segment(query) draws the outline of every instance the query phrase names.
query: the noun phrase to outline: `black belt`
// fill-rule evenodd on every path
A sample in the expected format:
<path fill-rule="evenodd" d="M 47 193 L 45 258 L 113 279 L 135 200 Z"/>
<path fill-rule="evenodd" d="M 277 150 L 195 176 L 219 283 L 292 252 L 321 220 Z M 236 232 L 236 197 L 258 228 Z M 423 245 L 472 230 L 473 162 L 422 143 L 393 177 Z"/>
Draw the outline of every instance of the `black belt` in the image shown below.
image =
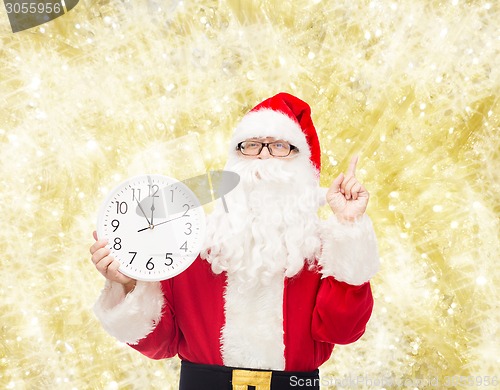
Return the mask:
<path fill-rule="evenodd" d="M 211 365 L 196 364 L 183 360 L 181 364 L 180 383 L 179 390 L 291 390 L 320 390 L 319 370 L 308 372 L 301 372 L 247 369 L 242 368 Z"/>

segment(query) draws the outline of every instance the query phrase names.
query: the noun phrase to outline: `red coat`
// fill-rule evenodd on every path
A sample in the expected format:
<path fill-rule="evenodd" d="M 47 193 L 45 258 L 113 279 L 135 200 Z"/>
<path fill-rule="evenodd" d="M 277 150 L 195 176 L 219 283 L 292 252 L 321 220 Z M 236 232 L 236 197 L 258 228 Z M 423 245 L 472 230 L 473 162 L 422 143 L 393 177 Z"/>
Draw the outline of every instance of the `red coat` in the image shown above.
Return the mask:
<path fill-rule="evenodd" d="M 330 357 L 335 344 L 345 344 L 354 342 L 364 333 L 366 324 L 372 312 L 373 300 L 369 281 L 357 287 L 338 281 L 331 277 L 321 278 L 322 274 L 304 268 L 301 273 L 290 279 L 284 279 L 283 323 L 285 354 L 285 371 L 311 371 L 316 369 Z M 221 330 L 225 323 L 223 290 L 226 283 L 226 274 L 213 275 L 209 263 L 199 258 L 185 272 L 174 278 L 161 283 L 165 301 L 164 307 L 160 321 L 152 333 L 132 347 L 149 357 L 155 359 L 169 358 L 178 354 L 180 358 L 194 363 L 224 365 L 221 354 Z"/>
<path fill-rule="evenodd" d="M 104 328 L 112 335 L 154 360 L 176 356 L 194 363 L 294 371 L 311 371 L 316 369 L 330 357 L 335 344 L 352 343 L 361 337 L 372 312 L 373 300 L 369 280 L 378 271 L 379 263 L 375 234 L 370 219 L 366 217 L 347 227 L 332 219 L 326 224 L 322 234 L 322 252 L 314 269 L 304 268 L 296 276 L 289 278 L 279 275 L 266 286 L 260 285 L 249 291 L 242 290 L 234 274 L 214 274 L 209 263 L 199 257 L 184 273 L 163 282 L 137 282 L 136 289 L 125 296 L 123 285 L 108 281 L 94 308 Z"/>

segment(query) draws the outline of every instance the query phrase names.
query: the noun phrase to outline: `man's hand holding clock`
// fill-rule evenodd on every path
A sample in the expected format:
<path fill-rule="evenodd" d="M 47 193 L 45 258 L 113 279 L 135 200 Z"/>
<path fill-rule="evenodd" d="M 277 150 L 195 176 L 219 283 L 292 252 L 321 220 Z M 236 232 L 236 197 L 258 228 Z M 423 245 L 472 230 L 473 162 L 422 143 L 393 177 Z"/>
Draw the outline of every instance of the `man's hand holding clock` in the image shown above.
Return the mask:
<path fill-rule="evenodd" d="M 99 272 L 107 279 L 124 285 L 125 292 L 128 293 L 136 286 L 136 280 L 125 275 L 119 271 L 120 266 L 120 262 L 110 255 L 111 250 L 105 246 L 109 243 L 107 239 L 98 239 L 96 231 L 93 231 L 93 236 L 96 241 L 90 248 L 90 252 L 92 255 L 92 261 Z"/>
<path fill-rule="evenodd" d="M 141 175 L 123 182 L 110 192 L 99 213 L 97 231 L 93 233 L 96 241 L 91 247 L 92 260 L 99 272 L 107 279 L 124 285 L 126 292 L 130 291 L 135 285 L 136 280 L 149 281 L 158 281 L 170 278 L 184 271 L 197 257 L 204 241 L 205 223 L 204 212 L 196 197 L 188 187 L 179 181 L 160 175 Z"/>

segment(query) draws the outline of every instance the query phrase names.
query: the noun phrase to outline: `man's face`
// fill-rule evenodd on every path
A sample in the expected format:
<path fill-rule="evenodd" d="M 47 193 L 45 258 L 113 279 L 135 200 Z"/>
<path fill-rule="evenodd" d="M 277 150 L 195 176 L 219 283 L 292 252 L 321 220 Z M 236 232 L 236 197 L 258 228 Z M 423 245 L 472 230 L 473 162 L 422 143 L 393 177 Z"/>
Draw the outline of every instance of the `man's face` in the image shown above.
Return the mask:
<path fill-rule="evenodd" d="M 284 269 L 288 278 L 300 272 L 304 265 L 304 259 L 315 258 L 320 244 L 317 233 L 318 187 L 317 173 L 309 160 L 306 150 L 298 150 L 290 145 L 286 139 L 269 137 L 251 137 L 239 143 L 224 168 L 240 175 L 240 182 L 236 188 L 225 196 L 229 212 L 223 207 L 222 200 L 209 217 L 207 239 L 210 246 L 205 253 L 217 274 L 222 270 L 237 273 L 239 278 L 246 283 L 269 283 L 276 274 L 283 274 Z"/>
<path fill-rule="evenodd" d="M 239 157 L 246 159 L 267 159 L 271 158 L 288 159 L 293 159 L 299 152 L 299 150 L 288 142 L 282 139 L 277 139 L 273 137 L 267 137 L 265 138 L 250 138 L 240 143 L 240 147 L 237 152 Z M 268 147 L 261 144 L 269 144 Z"/>

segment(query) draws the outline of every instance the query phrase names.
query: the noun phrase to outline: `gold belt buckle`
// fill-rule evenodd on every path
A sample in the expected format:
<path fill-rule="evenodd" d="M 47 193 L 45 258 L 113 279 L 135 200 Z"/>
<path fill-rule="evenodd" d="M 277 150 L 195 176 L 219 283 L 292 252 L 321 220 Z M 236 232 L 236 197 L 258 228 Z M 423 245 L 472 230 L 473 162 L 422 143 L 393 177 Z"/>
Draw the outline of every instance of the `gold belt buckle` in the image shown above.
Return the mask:
<path fill-rule="evenodd" d="M 255 386 L 255 390 L 270 390 L 272 371 L 253 371 L 247 370 L 235 369 L 232 373 L 232 390 L 248 390 L 248 386 Z"/>

